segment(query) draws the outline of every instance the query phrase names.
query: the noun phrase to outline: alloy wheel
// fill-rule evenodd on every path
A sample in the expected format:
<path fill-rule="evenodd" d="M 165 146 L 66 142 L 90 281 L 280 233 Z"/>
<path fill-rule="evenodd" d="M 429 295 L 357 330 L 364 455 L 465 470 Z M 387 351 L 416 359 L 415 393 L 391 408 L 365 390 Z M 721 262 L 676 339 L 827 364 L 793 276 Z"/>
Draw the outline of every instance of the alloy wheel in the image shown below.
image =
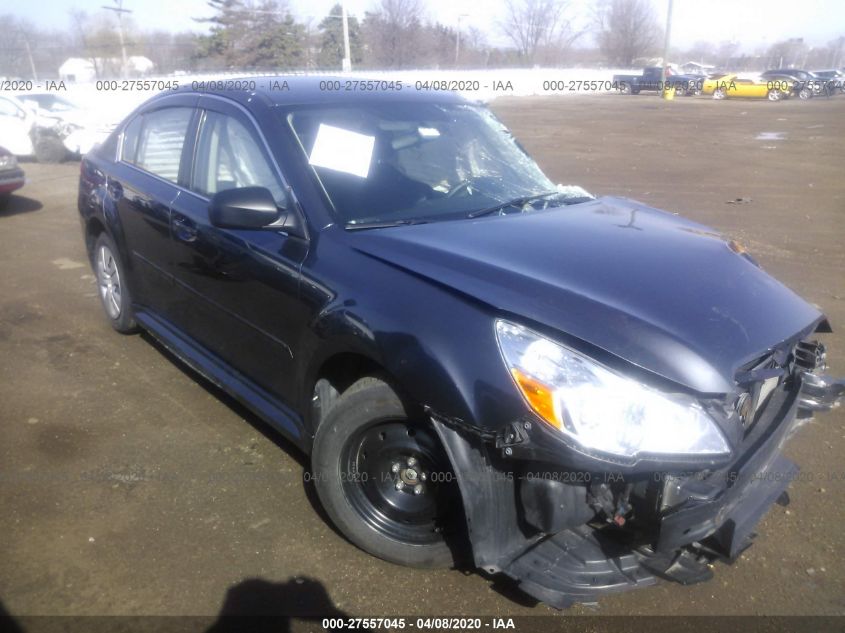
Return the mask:
<path fill-rule="evenodd" d="M 96 263 L 98 284 L 100 296 L 108 316 L 114 320 L 119 319 L 122 309 L 121 280 L 115 257 L 111 250 L 105 245 L 101 245 L 98 250 Z"/>

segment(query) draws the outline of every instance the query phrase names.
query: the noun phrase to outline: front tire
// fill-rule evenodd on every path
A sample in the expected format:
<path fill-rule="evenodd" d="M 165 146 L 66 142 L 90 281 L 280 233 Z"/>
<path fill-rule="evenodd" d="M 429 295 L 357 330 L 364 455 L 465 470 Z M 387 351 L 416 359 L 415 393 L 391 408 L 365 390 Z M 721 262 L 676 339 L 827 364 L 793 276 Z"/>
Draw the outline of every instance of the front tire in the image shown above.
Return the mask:
<path fill-rule="evenodd" d="M 454 566 L 455 558 L 447 540 L 461 533 L 462 514 L 459 492 L 448 460 L 431 423 L 410 414 L 396 392 L 382 379 L 368 377 L 358 381 L 342 394 L 317 430 L 312 455 L 312 469 L 317 492 L 322 504 L 335 526 L 356 546 L 382 559 L 401 565 L 429 568 Z"/>
<path fill-rule="evenodd" d="M 127 278 L 115 244 L 108 234 L 102 232 L 96 241 L 94 249 L 93 265 L 97 283 L 98 291 L 104 311 L 111 325 L 116 331 L 127 334 L 137 331 L 137 326 L 132 308 L 132 298 L 127 282 Z"/>
<path fill-rule="evenodd" d="M 727 95 L 724 89 L 722 88 L 717 88 L 713 93 L 712 98 L 716 100 L 723 100 L 725 99 Z"/>
<path fill-rule="evenodd" d="M 781 92 L 777 90 L 773 89 L 768 91 L 767 97 L 769 101 L 777 101 L 781 100 L 782 96 Z"/>

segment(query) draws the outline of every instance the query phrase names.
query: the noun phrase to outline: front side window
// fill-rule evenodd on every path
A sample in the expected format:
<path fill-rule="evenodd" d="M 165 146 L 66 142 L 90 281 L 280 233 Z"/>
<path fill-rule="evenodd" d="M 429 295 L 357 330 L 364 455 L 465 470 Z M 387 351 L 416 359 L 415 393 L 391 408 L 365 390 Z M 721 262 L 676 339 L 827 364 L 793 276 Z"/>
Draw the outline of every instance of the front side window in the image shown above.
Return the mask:
<path fill-rule="evenodd" d="M 220 191 L 228 189 L 253 186 L 260 186 L 269 189 L 278 203 L 282 203 L 284 199 L 283 188 L 255 135 L 244 125 L 234 117 L 207 110 L 201 127 L 201 131 L 191 183 L 192 189 L 209 197 Z"/>
<path fill-rule="evenodd" d="M 297 137 L 316 178 L 325 191 L 341 223 L 348 225 L 404 221 L 429 221 L 464 217 L 469 213 L 512 200 L 554 192 L 556 187 L 521 148 L 507 129 L 487 109 L 469 104 L 392 102 L 307 107 L 286 111 L 284 115 Z"/>
<path fill-rule="evenodd" d="M 142 115 L 129 124 L 125 130 L 122 152 L 122 159 L 134 164 L 138 167 L 167 180 L 175 183 L 178 179 L 182 149 L 190 122 L 193 110 L 185 107 L 172 107 L 153 111 Z"/>

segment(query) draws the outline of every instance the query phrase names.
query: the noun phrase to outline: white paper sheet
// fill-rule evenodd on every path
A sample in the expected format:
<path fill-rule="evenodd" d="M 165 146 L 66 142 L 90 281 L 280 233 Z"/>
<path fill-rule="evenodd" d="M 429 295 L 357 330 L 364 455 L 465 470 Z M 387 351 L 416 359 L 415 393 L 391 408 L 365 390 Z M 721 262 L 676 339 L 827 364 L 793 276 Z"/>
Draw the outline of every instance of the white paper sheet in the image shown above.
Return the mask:
<path fill-rule="evenodd" d="M 366 135 L 329 125 L 321 124 L 309 159 L 310 164 L 354 175 L 363 178 L 367 178 L 373 153 L 375 137 Z"/>

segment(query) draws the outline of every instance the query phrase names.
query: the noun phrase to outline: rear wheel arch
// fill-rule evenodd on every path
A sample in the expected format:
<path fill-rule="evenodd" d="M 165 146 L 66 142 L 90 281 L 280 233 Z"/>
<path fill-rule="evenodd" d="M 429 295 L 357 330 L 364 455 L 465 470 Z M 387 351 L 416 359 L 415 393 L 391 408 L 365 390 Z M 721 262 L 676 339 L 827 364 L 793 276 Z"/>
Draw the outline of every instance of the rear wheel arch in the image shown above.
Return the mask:
<path fill-rule="evenodd" d="M 100 219 L 96 217 L 91 217 L 86 223 L 85 237 L 87 252 L 89 260 L 93 261 L 94 249 L 97 240 L 102 233 L 107 232 L 106 227 Z"/>

